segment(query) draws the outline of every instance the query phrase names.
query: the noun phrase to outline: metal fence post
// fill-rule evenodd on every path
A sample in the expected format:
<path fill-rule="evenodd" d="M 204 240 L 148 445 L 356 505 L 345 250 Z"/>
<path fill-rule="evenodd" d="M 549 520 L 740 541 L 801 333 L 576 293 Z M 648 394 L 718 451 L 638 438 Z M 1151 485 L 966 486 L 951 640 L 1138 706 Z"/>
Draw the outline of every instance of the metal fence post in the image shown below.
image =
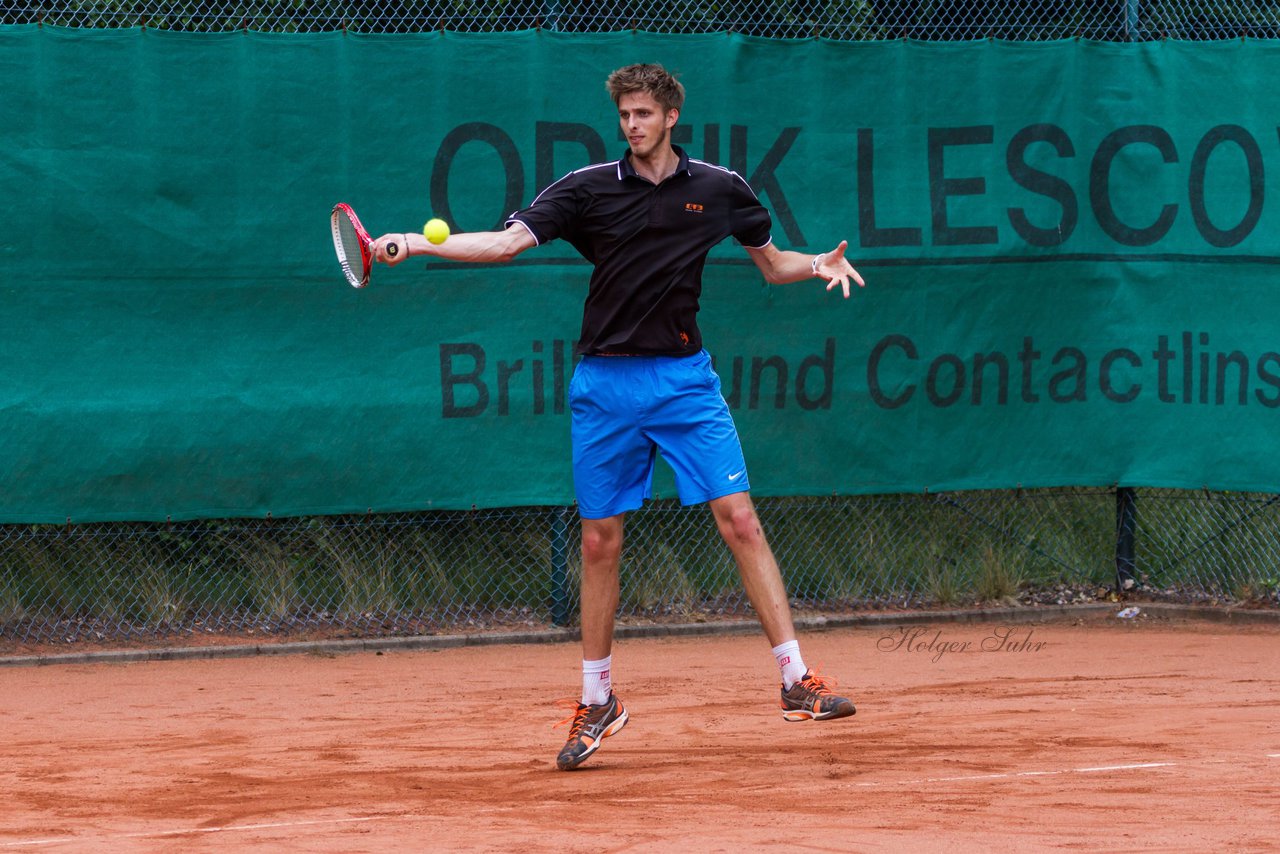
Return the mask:
<path fill-rule="evenodd" d="M 1135 488 L 1130 487 L 1118 487 L 1116 493 L 1116 573 L 1117 593 L 1133 589 L 1136 585 L 1136 570 L 1135 541 L 1137 505 Z"/>
<path fill-rule="evenodd" d="M 1125 0 L 1125 34 L 1128 41 L 1133 42 L 1139 40 L 1139 29 L 1141 22 L 1141 4 L 1140 0 Z"/>
<path fill-rule="evenodd" d="M 563 627 L 569 624 L 569 597 L 567 572 L 568 554 L 568 523 L 571 507 L 559 507 L 554 509 L 551 524 L 551 613 L 553 625 Z"/>
<path fill-rule="evenodd" d="M 559 30 L 559 20 L 561 12 L 560 4 L 559 0 L 548 0 L 543 3 L 541 16 L 543 28 L 553 32 Z"/>

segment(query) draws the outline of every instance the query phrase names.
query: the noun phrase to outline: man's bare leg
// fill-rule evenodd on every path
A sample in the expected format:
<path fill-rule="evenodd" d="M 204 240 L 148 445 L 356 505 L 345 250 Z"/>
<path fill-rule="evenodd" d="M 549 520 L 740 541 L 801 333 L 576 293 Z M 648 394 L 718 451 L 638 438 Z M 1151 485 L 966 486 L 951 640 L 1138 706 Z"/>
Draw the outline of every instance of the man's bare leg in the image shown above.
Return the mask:
<path fill-rule="evenodd" d="M 757 613 L 781 671 L 783 680 L 782 713 L 786 721 L 823 720 L 846 717 L 856 713 L 852 702 L 834 693 L 834 682 L 816 675 L 805 666 L 800 653 L 785 587 L 780 571 L 748 493 L 743 492 L 722 497 L 709 502 L 719 530 L 734 556 L 749 600 Z"/>
<path fill-rule="evenodd" d="M 576 768 L 598 749 L 603 739 L 615 734 L 626 725 L 628 718 L 625 708 L 611 690 L 610 659 L 615 617 L 619 600 L 619 573 L 623 531 L 623 515 L 602 519 L 582 519 L 582 567 L 580 616 L 583 654 L 583 700 L 572 717 L 569 736 L 557 759 L 557 767 L 564 771 Z"/>
<path fill-rule="evenodd" d="M 748 492 L 740 492 L 714 499 L 709 503 L 720 533 L 732 552 L 750 602 L 757 613 L 766 636 L 773 647 L 797 639 L 785 588 L 778 565 L 764 533 Z"/>
<path fill-rule="evenodd" d="M 582 519 L 582 566 L 580 615 L 583 658 L 587 660 L 603 659 L 610 655 L 616 613 L 619 601 L 619 578 L 620 558 L 623 539 L 624 515 L 619 515 L 602 519 Z"/>

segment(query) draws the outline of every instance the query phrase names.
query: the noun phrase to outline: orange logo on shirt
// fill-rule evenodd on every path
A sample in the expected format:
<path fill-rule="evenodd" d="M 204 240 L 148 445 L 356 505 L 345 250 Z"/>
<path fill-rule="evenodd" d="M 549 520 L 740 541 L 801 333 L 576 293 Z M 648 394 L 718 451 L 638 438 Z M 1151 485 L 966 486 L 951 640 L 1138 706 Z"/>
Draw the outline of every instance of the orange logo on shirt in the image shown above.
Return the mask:
<path fill-rule="evenodd" d="M 684 208 L 686 212 L 699 213 L 704 213 L 704 206 L 699 203 L 686 203 Z"/>
<path fill-rule="evenodd" d="M 689 342 L 689 337 L 687 333 L 683 331 L 679 332 L 679 336 L 684 346 L 688 346 Z"/>

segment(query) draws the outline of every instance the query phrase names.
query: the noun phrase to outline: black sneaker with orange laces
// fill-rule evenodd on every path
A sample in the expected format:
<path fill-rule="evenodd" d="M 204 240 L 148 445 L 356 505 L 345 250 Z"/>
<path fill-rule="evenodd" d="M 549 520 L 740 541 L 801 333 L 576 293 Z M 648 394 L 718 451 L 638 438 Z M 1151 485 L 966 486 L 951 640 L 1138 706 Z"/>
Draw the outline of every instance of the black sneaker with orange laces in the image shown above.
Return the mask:
<path fill-rule="evenodd" d="M 607 703 L 596 705 L 578 704 L 573 714 L 556 725 L 570 724 L 567 742 L 557 756 L 557 767 L 561 770 L 571 770 L 582 763 L 598 749 L 603 739 L 615 734 L 623 728 L 628 720 L 628 714 L 617 696 L 611 693 Z"/>
<path fill-rule="evenodd" d="M 790 689 L 783 689 L 781 695 L 781 705 L 783 718 L 788 721 L 823 720 L 840 718 L 854 715 L 856 710 L 850 699 L 834 694 L 835 681 L 819 676 L 810 668 L 801 680 L 793 684 Z"/>

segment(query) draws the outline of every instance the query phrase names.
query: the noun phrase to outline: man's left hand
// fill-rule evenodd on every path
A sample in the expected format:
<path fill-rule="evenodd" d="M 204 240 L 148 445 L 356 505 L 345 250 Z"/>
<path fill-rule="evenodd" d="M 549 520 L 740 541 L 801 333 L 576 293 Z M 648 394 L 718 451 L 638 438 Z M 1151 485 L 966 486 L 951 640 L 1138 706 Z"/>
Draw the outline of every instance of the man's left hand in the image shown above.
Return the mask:
<path fill-rule="evenodd" d="M 851 291 L 850 280 L 856 282 L 859 287 L 865 287 L 865 283 L 861 276 L 849 263 L 844 254 L 847 247 L 847 240 L 842 240 L 836 248 L 819 256 L 814 270 L 815 274 L 828 280 L 827 290 L 831 291 L 838 286 L 842 288 L 844 297 L 849 299 Z"/>

